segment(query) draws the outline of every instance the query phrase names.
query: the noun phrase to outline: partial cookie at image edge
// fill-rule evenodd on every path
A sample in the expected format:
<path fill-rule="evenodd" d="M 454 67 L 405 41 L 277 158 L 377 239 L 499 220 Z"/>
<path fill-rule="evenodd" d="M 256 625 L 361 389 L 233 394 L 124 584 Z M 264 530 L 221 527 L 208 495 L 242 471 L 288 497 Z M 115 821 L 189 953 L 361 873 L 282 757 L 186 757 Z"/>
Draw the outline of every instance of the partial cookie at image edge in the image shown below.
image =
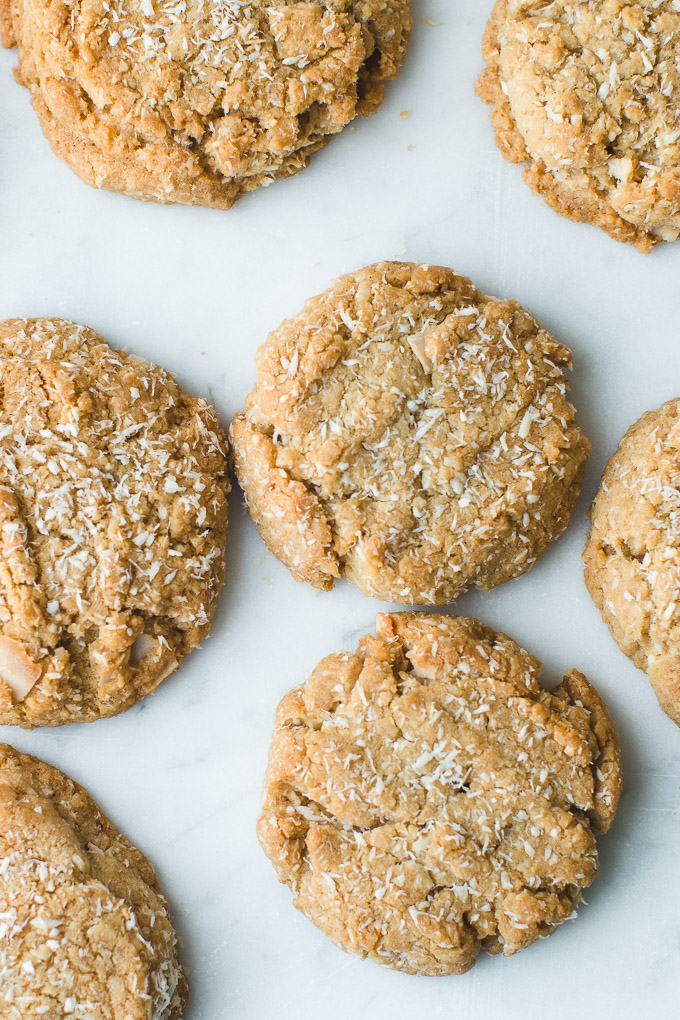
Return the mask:
<path fill-rule="evenodd" d="M 606 467 L 590 513 L 591 528 L 583 555 L 585 584 L 618 646 L 649 678 L 663 711 L 680 726 L 680 399 L 676 398 L 645 414 L 629 428 Z"/>
<path fill-rule="evenodd" d="M 58 0 L 0 0 L 0 37 L 5 47 L 18 46 L 17 80 L 28 88 L 41 126 L 56 155 L 89 185 L 152 201 L 228 209 L 247 192 L 295 174 L 308 165 L 311 157 L 357 115 L 374 113 L 382 103 L 384 83 L 396 77 L 408 45 L 411 27 L 410 0 L 352 0 L 340 10 L 326 0 L 283 1 L 255 0 L 246 7 L 221 4 L 181 6 L 166 10 L 167 5 L 131 4 L 126 0 L 67 7 Z"/>
<path fill-rule="evenodd" d="M 0 892 L 0 905 L 16 919 L 14 925 L 3 925 L 0 952 L 6 1020 L 38 1020 L 46 1016 L 84 1016 L 96 1008 L 98 1020 L 181 1020 L 188 998 L 188 978 L 177 958 L 177 937 L 153 868 L 147 858 L 105 817 L 86 790 L 52 765 L 0 743 L 0 844 L 4 845 Z"/>
<path fill-rule="evenodd" d="M 214 411 L 202 398 L 188 397 L 169 373 L 144 359 L 112 348 L 91 329 L 66 320 L 25 319 L 0 322 L 0 545 L 0 722 L 29 727 L 88 721 L 122 712 L 153 691 L 207 635 L 224 580 L 228 482 L 225 439 Z"/>
<path fill-rule="evenodd" d="M 650 12 L 647 7 L 614 0 L 594 4 L 589 0 L 563 0 L 546 11 L 544 5 L 519 5 L 509 0 L 497 0 L 484 36 L 483 53 L 487 66 L 476 83 L 479 96 L 492 107 L 491 119 L 500 153 L 511 163 L 525 164 L 524 180 L 562 217 L 596 225 L 618 241 L 631 243 L 646 254 L 660 241 L 674 241 L 680 231 L 680 148 L 671 127 L 680 125 L 680 88 L 676 66 L 680 48 L 680 14 L 663 0 Z M 611 39 L 604 33 L 612 24 Z"/>

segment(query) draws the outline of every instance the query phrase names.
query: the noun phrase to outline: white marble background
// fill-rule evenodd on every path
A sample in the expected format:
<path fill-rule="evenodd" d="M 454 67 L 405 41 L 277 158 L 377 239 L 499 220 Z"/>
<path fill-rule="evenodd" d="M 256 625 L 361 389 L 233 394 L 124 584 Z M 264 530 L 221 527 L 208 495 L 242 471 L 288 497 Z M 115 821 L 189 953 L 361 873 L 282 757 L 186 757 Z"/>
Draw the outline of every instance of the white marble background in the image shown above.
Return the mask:
<path fill-rule="evenodd" d="M 613 831 L 601 841 L 602 872 L 575 921 L 513 959 L 485 958 L 465 977 L 426 979 L 403 976 L 341 953 L 296 912 L 257 845 L 254 829 L 274 709 L 280 697 L 330 651 L 353 648 L 381 608 L 346 584 L 320 596 L 300 585 L 266 552 L 235 491 L 231 502 L 227 580 L 211 637 L 154 696 L 119 718 L 49 731 L 0 731 L 0 737 L 55 764 L 86 785 L 107 813 L 152 859 L 171 901 L 193 984 L 186 1020 L 266 1020 L 299 1016 L 399 1018 L 668 1018 L 677 1016 L 680 951 L 679 806 L 680 732 L 659 710 L 650 686 L 615 646 L 584 589 L 580 558 L 587 528 L 586 514 L 604 465 L 628 425 L 644 411 L 679 393 L 680 241 L 644 256 L 592 228 L 561 220 L 524 186 L 519 169 L 505 164 L 495 148 L 486 110 L 472 89 L 481 66 L 480 41 L 492 0 L 413 0 L 415 27 L 408 59 L 378 115 L 335 138 L 302 175 L 244 199 L 230 213 L 146 204 L 87 188 L 50 153 L 24 92 L 10 78 L 16 54 L 0 54 L 0 317 L 59 315 L 86 322 L 116 344 L 160 362 L 177 374 L 185 387 L 213 399 L 226 425 L 251 387 L 255 349 L 273 327 L 337 275 L 385 257 L 451 264 L 488 292 L 518 299 L 575 352 L 571 394 L 593 448 L 582 495 L 570 527 L 527 576 L 485 596 L 474 592 L 460 599 L 456 609 L 506 631 L 542 658 L 549 681 L 576 665 L 604 694 L 622 738 L 626 787 Z"/>

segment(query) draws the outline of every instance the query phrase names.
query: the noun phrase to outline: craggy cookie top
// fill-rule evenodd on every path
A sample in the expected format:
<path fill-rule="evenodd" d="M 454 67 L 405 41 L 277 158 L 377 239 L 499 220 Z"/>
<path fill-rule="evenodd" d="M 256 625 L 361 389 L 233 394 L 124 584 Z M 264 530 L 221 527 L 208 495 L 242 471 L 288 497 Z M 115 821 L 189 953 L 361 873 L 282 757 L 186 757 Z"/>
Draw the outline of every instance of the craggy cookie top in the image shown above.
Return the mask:
<path fill-rule="evenodd" d="M 207 633 L 223 579 L 228 487 L 224 440 L 214 411 L 204 400 L 186 396 L 164 369 L 112 348 L 92 331 L 68 321 L 37 319 L 0 322 L 0 722 L 34 726 L 88 720 L 120 712 L 156 688 Z"/>
<path fill-rule="evenodd" d="M 606 468 L 599 491 L 591 511 L 592 528 L 584 554 L 586 584 L 619 646 L 638 666 L 646 671 L 664 711 L 680 726 L 680 399 L 669 401 L 656 411 L 647 413 L 629 429 Z"/>
<path fill-rule="evenodd" d="M 341 278 L 271 334 L 257 355 L 257 385 L 230 429 L 236 467 L 251 512 L 267 544 L 298 578 L 328 590 L 339 575 L 349 578 L 366 594 L 405 604 L 444 604 L 473 584 L 485 590 L 524 572 L 566 525 L 576 499 L 589 446 L 565 397 L 564 369 L 571 365 L 571 354 L 516 303 L 483 296 L 470 281 L 442 267 L 384 262 Z"/>
<path fill-rule="evenodd" d="M 646 252 L 659 240 L 676 240 L 680 229 L 680 8 L 675 0 L 498 0 L 488 27 L 483 50 L 488 66 L 477 87 L 482 97 L 494 106 L 492 117 L 500 149 L 509 160 L 528 163 L 527 180 L 564 216 L 597 224 L 619 240 L 630 241 Z"/>
<path fill-rule="evenodd" d="M 151 864 L 102 814 L 87 792 L 51 766 L 2 744 L 0 748 L 0 1016 L 5 1020 L 57 1020 L 67 1015 L 79 1020 L 180 1020 L 187 997 L 187 981 L 177 959 L 177 939 Z"/>
<path fill-rule="evenodd" d="M 509 955 L 546 936 L 572 914 L 581 889 L 590 885 L 599 870 L 594 833 L 610 828 L 621 788 L 618 740 L 601 699 L 582 675 L 574 670 L 552 692 L 538 686 L 539 662 L 509 639 L 474 620 L 431 614 L 402 613 L 377 617 L 377 638 L 363 637 L 356 655 L 341 652 L 321 660 L 305 684 L 288 694 L 278 706 L 258 836 L 280 879 L 293 889 L 296 906 L 340 946 L 401 970 L 429 975 L 465 972 L 481 950 Z"/>
<path fill-rule="evenodd" d="M 408 0 L 89 0 L 0 0 L 0 15 L 5 45 L 19 44 L 19 80 L 29 88 L 44 131 L 57 154 L 88 183 L 148 199 L 228 208 L 244 192 L 299 171 L 311 156 L 358 113 L 371 113 L 381 104 L 383 80 L 395 77 L 407 45 L 411 24 Z"/>

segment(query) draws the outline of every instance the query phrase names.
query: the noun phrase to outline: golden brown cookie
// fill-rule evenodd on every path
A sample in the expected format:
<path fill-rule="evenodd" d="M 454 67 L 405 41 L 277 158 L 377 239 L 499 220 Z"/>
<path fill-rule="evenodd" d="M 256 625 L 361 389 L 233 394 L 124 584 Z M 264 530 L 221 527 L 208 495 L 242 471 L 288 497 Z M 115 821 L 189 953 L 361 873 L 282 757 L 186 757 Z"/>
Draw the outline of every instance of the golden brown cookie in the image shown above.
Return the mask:
<path fill-rule="evenodd" d="M 288 566 L 295 578 L 329 590 L 337 577 L 347 577 L 366 594 L 402 604 L 446 604 L 472 584 L 484 590 L 523 573 L 566 526 L 577 496 L 589 448 L 565 396 L 564 370 L 571 366 L 571 354 L 516 303 L 483 296 L 467 279 L 439 266 L 382 262 L 341 278 L 271 334 L 257 355 L 257 385 L 230 429 L 237 474 L 253 517 L 269 548 Z"/>
<path fill-rule="evenodd" d="M 35 319 L 0 322 L 0 721 L 28 727 L 87 721 L 121 712 L 154 690 L 207 634 L 223 580 L 228 488 L 224 437 L 213 409 L 203 399 L 186 396 L 168 372 L 138 357 L 112 349 L 90 329 L 64 320 Z"/>
<path fill-rule="evenodd" d="M 246 192 L 294 174 L 357 114 L 373 113 L 382 101 L 384 81 L 395 77 L 407 46 L 411 24 L 409 0 L 181 0 L 0 0 L 0 29 L 5 46 L 19 46 L 18 80 L 29 89 L 44 132 L 55 152 L 87 183 L 143 199 L 228 208 Z"/>
<path fill-rule="evenodd" d="M 152 867 L 147 858 L 113 827 L 85 790 L 52 766 L 0 743 L 0 1016 L 5 1020 L 56 1020 L 68 1016 L 81 1020 L 181 1020 L 189 986 L 177 958 L 177 938 Z"/>
<path fill-rule="evenodd" d="M 402 613 L 377 616 L 377 637 L 364 636 L 355 655 L 339 652 L 320 661 L 305 684 L 286 695 L 277 711 L 258 836 L 281 881 L 293 889 L 295 905 L 342 948 L 403 971 L 428 975 L 460 974 L 472 967 L 479 952 L 512 954 L 549 934 L 573 914 L 582 889 L 590 885 L 599 871 L 595 834 L 609 829 L 616 809 L 621 781 L 618 739 L 601 699 L 582 674 L 572 670 L 550 693 L 538 686 L 539 662 L 503 634 L 497 634 L 476 620 L 432 614 Z"/>
<path fill-rule="evenodd" d="M 560 215 L 597 225 L 619 241 L 630 242 L 646 253 L 660 240 L 674 241 L 680 232 L 680 10 L 675 0 L 551 0 L 498 0 L 488 25 L 483 48 L 487 66 L 477 85 L 480 96 L 493 107 L 491 116 L 499 148 L 506 159 L 526 165 L 525 179 Z"/>
<path fill-rule="evenodd" d="M 606 468 L 590 514 L 592 527 L 584 553 L 586 585 L 618 645 L 649 677 L 662 708 L 680 726 L 680 399 L 675 399 L 646 414 L 628 430 Z"/>

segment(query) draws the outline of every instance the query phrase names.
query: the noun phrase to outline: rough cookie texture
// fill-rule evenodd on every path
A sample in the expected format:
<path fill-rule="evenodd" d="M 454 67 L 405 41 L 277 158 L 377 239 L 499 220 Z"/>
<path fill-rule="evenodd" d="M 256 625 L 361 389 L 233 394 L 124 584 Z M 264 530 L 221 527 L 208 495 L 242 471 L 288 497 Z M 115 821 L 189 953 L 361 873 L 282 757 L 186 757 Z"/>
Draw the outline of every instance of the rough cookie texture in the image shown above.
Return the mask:
<path fill-rule="evenodd" d="M 0 1016 L 5 1020 L 60 1020 L 67 1015 L 77 1020 L 179 1020 L 187 1000 L 187 980 L 177 960 L 177 938 L 152 867 L 144 855 L 113 827 L 84 789 L 44 762 L 0 744 Z"/>
<path fill-rule="evenodd" d="M 0 322 L 0 723 L 17 723 L 26 727 L 86 721 L 119 713 L 156 688 L 206 635 L 223 581 L 228 488 L 224 440 L 214 411 L 204 400 L 186 396 L 164 370 L 132 355 L 110 349 L 93 331 L 68 321 L 37 319 Z"/>
<path fill-rule="evenodd" d="M 662 708 L 680 726 L 680 399 L 668 401 L 656 411 L 646 413 L 627 432 L 603 474 L 601 486 L 591 510 L 592 529 L 584 552 L 586 585 L 619 647 L 642 669 L 647 672 Z"/>
<path fill-rule="evenodd" d="M 676 0 L 498 0 L 487 28 L 483 50 L 488 67 L 478 82 L 478 94 L 493 107 L 492 120 L 499 148 L 508 161 L 527 164 L 525 179 L 562 216 L 598 225 L 617 240 L 630 242 L 646 253 L 660 240 L 674 241 L 680 232 L 680 10 Z"/>
<path fill-rule="evenodd" d="M 346 576 L 366 594 L 405 604 L 446 604 L 472 584 L 484 590 L 523 573 L 566 525 L 575 502 L 589 448 L 565 396 L 564 368 L 571 366 L 571 354 L 516 303 L 483 296 L 469 281 L 446 268 L 383 262 L 344 277 L 271 334 L 257 356 L 257 385 L 230 429 L 236 469 L 252 515 L 269 548 L 289 567 L 294 577 L 328 590 L 336 577 Z"/>
<path fill-rule="evenodd" d="M 618 741 L 602 701 L 585 677 L 573 670 L 551 693 L 538 686 L 539 662 L 503 634 L 496 634 L 476 620 L 431 614 L 402 613 L 377 617 L 377 638 L 363 637 L 356 655 L 341 653 L 322 659 L 305 684 L 288 694 L 278 706 L 258 836 L 278 875 L 294 892 L 296 906 L 341 947 L 408 973 L 431 975 L 462 973 L 472 967 L 480 950 L 510 955 L 549 934 L 573 913 L 582 889 L 592 884 L 599 867 L 594 833 L 608 830 L 615 814 L 621 783 Z"/>
<path fill-rule="evenodd" d="M 89 184 L 151 200 L 228 208 L 245 192 L 296 172 L 357 114 L 373 113 L 382 102 L 383 82 L 395 77 L 407 46 L 411 23 L 408 0 L 83 0 L 0 0 L 0 28 L 5 46 L 19 45 L 18 80 L 29 89 L 44 132 L 56 154 Z"/>

